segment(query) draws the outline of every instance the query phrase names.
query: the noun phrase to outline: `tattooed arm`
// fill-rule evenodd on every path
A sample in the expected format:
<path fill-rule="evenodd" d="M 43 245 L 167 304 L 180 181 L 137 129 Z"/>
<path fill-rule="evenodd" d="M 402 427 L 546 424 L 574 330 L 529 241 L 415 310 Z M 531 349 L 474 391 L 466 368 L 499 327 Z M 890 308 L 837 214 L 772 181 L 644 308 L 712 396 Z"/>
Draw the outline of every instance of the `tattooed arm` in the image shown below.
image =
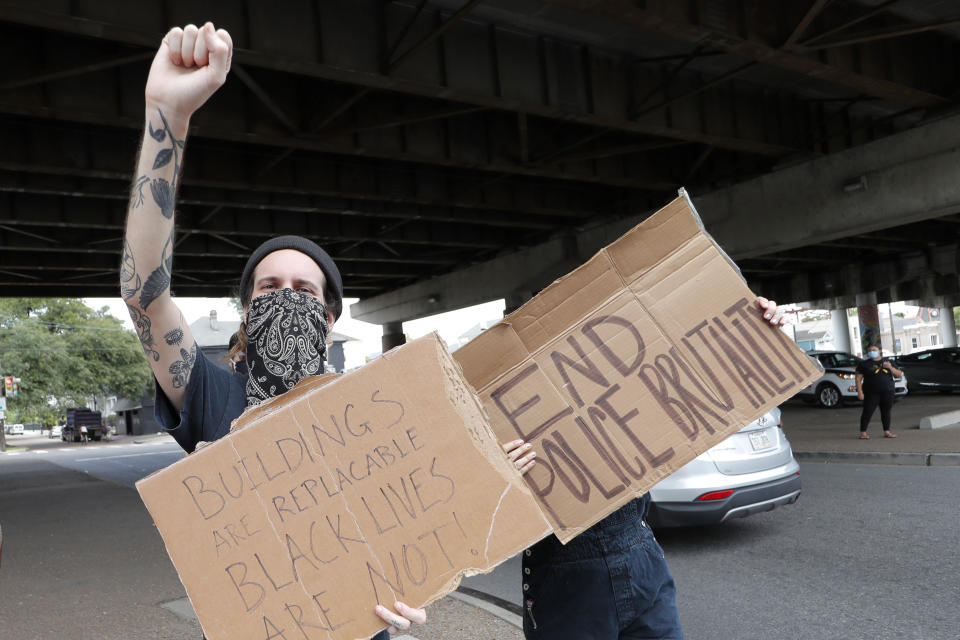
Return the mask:
<path fill-rule="evenodd" d="M 171 30 L 164 39 L 152 64 L 146 87 L 146 124 L 129 205 L 120 272 L 120 288 L 148 360 L 162 389 L 176 410 L 182 410 L 186 386 L 196 359 L 197 345 L 181 313 L 172 300 L 170 289 L 174 243 L 174 208 L 190 117 L 224 82 L 229 69 L 232 43 L 227 32 L 207 23 L 200 30 L 192 25 Z"/>

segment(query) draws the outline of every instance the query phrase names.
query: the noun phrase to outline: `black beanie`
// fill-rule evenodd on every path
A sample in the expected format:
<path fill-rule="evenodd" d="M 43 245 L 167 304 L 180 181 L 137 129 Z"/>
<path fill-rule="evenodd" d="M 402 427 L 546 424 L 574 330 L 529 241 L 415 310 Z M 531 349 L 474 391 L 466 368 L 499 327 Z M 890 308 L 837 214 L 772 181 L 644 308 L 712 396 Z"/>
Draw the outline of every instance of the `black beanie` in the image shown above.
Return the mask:
<path fill-rule="evenodd" d="M 249 299 L 244 299 L 248 294 L 255 267 L 269 254 L 279 250 L 290 249 L 298 251 L 312 258 L 323 272 L 326 282 L 326 288 L 324 294 L 326 306 L 335 309 L 342 309 L 343 286 L 340 272 L 331 257 L 319 246 L 311 240 L 299 236 L 287 235 L 270 239 L 259 246 L 250 256 L 243 270 L 240 282 L 240 290 L 241 304 L 245 305 L 249 303 Z"/>

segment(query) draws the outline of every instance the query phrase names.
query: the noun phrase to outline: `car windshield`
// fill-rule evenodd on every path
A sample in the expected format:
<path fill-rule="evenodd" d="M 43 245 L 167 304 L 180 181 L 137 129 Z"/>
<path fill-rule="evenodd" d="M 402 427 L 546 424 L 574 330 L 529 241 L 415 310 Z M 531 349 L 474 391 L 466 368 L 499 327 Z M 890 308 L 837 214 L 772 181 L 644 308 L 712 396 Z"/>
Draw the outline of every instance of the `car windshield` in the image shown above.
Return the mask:
<path fill-rule="evenodd" d="M 843 367 L 855 367 L 859 364 L 861 360 L 855 356 L 851 354 L 836 354 L 836 357 L 834 366 Z"/>
<path fill-rule="evenodd" d="M 825 354 L 821 354 L 817 357 L 825 367 L 856 367 L 861 360 L 852 354 L 844 353 L 829 353 Z"/>

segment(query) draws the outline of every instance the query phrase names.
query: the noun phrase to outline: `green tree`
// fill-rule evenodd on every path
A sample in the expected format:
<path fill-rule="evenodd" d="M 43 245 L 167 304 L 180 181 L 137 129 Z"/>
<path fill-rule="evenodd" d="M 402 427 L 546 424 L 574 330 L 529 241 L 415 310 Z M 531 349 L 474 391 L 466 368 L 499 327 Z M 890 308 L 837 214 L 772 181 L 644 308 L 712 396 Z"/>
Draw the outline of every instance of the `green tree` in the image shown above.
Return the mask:
<path fill-rule="evenodd" d="M 52 424 L 68 406 L 84 406 L 90 396 L 120 396 L 136 398 L 149 387 L 152 377 L 135 333 L 122 327 L 122 323 L 108 314 L 106 308 L 94 311 L 76 299 L 0 299 L 0 364 L 5 375 L 15 375 L 21 378 L 20 396 L 7 400 L 11 420 Z"/>

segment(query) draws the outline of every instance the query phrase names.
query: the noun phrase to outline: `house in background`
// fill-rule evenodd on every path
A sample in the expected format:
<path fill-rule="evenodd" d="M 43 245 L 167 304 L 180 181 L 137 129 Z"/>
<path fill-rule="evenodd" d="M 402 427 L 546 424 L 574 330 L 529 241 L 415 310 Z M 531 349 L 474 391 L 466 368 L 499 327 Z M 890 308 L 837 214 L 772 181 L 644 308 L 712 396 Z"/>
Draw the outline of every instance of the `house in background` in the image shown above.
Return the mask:
<path fill-rule="evenodd" d="M 239 328 L 241 320 L 219 321 L 216 310 L 211 310 L 208 316 L 202 316 L 190 324 L 190 329 L 199 348 L 210 362 L 226 370 L 230 370 L 229 364 L 225 359 L 228 352 L 230 339 Z"/>
<path fill-rule="evenodd" d="M 906 354 L 944 346 L 945 340 L 941 334 L 940 317 L 941 310 L 936 308 L 922 307 L 907 308 L 907 313 L 913 314 L 902 317 L 895 314 L 891 316 L 885 305 L 881 305 L 879 316 L 881 332 L 881 343 L 885 354 Z M 828 319 L 820 319 L 794 324 L 794 339 L 804 350 L 833 350 L 838 348 L 833 333 L 832 321 Z M 851 348 L 854 354 L 862 357 L 860 350 L 859 318 L 854 314 L 847 317 Z M 893 335 L 891 336 L 891 319 L 893 326 Z"/>
<path fill-rule="evenodd" d="M 474 325 L 465 332 L 459 336 L 457 342 L 449 345 L 450 351 L 453 352 L 465 345 L 491 327 L 502 320 L 499 318 L 494 318 Z"/>
<path fill-rule="evenodd" d="M 898 353 L 907 354 L 928 349 L 941 347 L 945 344 L 944 336 L 940 336 L 940 316 L 941 310 L 937 308 L 920 307 L 913 317 L 900 318 L 894 317 L 895 336 L 899 346 Z M 899 328 L 897 320 L 903 321 Z M 889 335 L 889 329 L 887 329 L 887 338 Z"/>
<path fill-rule="evenodd" d="M 135 436 L 161 432 L 162 428 L 154 416 L 155 403 L 152 389 L 149 391 L 145 391 L 137 401 L 124 398 L 118 399 L 112 409 L 116 415 L 108 417 L 108 422 L 113 428 L 115 433 L 121 435 L 131 435 Z"/>
<path fill-rule="evenodd" d="M 801 325 L 796 328 L 794 337 L 795 341 L 800 347 L 806 351 L 815 350 L 829 350 L 834 349 L 834 339 L 828 322 L 816 321 L 810 325 L 820 325 L 808 327 Z"/>

